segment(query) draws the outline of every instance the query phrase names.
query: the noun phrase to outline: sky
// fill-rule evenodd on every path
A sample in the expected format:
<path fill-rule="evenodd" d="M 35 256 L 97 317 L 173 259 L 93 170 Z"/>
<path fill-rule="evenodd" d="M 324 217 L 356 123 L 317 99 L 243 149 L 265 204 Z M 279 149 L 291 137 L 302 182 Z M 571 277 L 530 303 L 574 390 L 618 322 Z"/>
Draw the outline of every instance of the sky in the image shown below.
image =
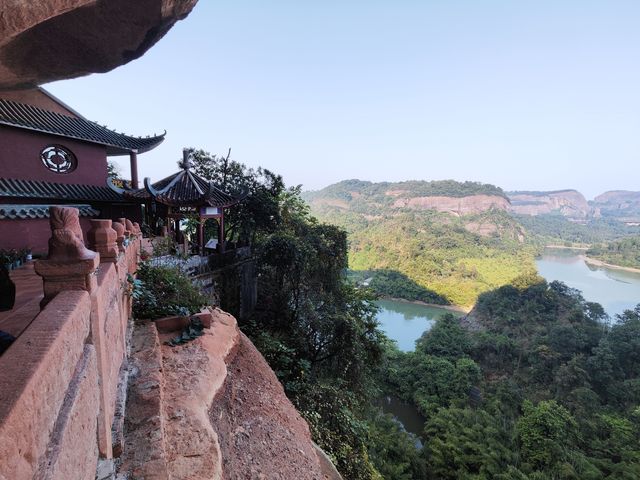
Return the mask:
<path fill-rule="evenodd" d="M 492 183 L 506 190 L 535 190 L 578 189 L 589 199 L 609 189 L 640 190 L 640 1 L 536 0 L 427 0 L 226 1 L 200 0 L 192 12 L 141 58 L 108 73 L 48 84 L 44 87 L 91 120 L 129 134 L 144 136 L 167 130 L 166 140 L 159 148 L 139 156 L 139 175 L 156 181 L 176 171 L 183 147 L 195 147 L 223 155 L 231 147 L 231 157 L 251 167 L 262 166 L 283 175 L 287 184 L 314 190 L 345 179 L 384 181 L 456 179 Z M 115 157 L 127 177 L 128 157 Z"/>

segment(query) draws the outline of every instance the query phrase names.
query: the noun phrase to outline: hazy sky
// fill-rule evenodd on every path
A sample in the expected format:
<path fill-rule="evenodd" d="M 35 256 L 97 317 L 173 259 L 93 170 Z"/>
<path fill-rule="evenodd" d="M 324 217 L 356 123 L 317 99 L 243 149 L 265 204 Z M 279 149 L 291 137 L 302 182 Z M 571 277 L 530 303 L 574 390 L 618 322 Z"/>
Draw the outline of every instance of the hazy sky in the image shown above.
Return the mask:
<path fill-rule="evenodd" d="M 175 171 L 184 145 L 221 153 L 232 147 L 232 158 L 251 166 L 263 166 L 282 174 L 287 182 L 315 189 L 349 177 L 370 180 L 446 179 L 486 181 L 508 190 L 578 188 L 589 198 L 608 189 L 640 190 L 640 2 L 607 0 L 499 1 L 482 0 L 402 1 L 200 1 L 193 12 L 142 58 L 108 73 L 44 86 L 92 120 L 130 134 L 145 135 L 167 129 L 167 140 L 157 149 L 139 157 L 141 176 L 149 176 L 155 181 Z M 129 159 L 117 157 L 126 174 Z"/>

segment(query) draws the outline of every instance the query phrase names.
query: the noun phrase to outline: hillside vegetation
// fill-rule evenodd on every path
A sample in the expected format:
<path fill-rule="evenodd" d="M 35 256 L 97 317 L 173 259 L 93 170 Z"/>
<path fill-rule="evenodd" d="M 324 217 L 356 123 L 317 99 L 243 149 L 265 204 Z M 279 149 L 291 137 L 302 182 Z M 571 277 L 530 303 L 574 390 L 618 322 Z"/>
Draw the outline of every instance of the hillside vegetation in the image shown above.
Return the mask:
<path fill-rule="evenodd" d="M 514 214 L 514 218 L 523 226 L 527 233 L 527 240 L 541 246 L 550 244 L 570 246 L 581 246 L 612 241 L 627 236 L 640 234 L 640 228 L 636 226 L 628 226 L 623 223 L 613 219 L 604 218 L 600 219 L 592 219 L 585 223 L 578 223 L 570 221 L 564 216 L 552 214 L 534 216 Z"/>
<path fill-rule="evenodd" d="M 640 268 L 640 236 L 635 236 L 603 244 L 593 245 L 587 252 L 588 256 L 605 262 L 611 264 L 625 267 Z"/>
<path fill-rule="evenodd" d="M 318 191 L 305 192 L 304 199 L 311 203 L 335 199 L 353 203 L 350 208 L 360 211 L 361 207 L 391 204 L 394 198 L 401 197 L 436 196 L 462 197 L 474 195 L 493 195 L 508 198 L 503 190 L 493 185 L 470 181 L 460 182 L 451 180 L 429 181 L 380 182 L 376 183 L 354 179 L 339 182 Z M 363 199 L 359 203 L 358 199 Z"/>
<path fill-rule="evenodd" d="M 363 278 L 371 278 L 370 286 L 380 294 L 437 303 L 450 303 L 463 306 L 472 306 L 479 294 L 508 283 L 517 276 L 535 271 L 533 247 L 524 244 L 523 229 L 505 210 L 490 208 L 481 212 L 458 216 L 429 209 L 410 209 L 394 206 L 394 202 L 398 197 L 411 198 L 427 195 L 449 196 L 459 198 L 470 195 L 486 195 L 504 198 L 504 194 L 499 187 L 471 182 L 460 183 L 452 181 L 432 182 L 374 183 L 350 180 L 327 187 L 321 191 L 305 194 L 304 198 L 310 203 L 312 213 L 322 221 L 343 227 L 349 233 L 349 267 Z"/>
<path fill-rule="evenodd" d="M 580 293 L 558 282 L 549 283 L 534 277 L 523 277 L 511 285 L 481 295 L 468 323 L 474 331 L 463 328 L 453 316 L 445 315 L 418 341 L 415 353 L 392 353 L 386 367 L 391 391 L 416 405 L 426 418 L 424 433 L 425 445 L 418 456 L 408 448 L 399 453 L 406 476 L 397 478 L 536 480 L 550 479 L 611 480 L 640 478 L 640 305 L 633 311 L 627 311 L 609 328 L 601 305 L 585 302 Z M 388 471 L 384 463 L 378 469 Z"/>

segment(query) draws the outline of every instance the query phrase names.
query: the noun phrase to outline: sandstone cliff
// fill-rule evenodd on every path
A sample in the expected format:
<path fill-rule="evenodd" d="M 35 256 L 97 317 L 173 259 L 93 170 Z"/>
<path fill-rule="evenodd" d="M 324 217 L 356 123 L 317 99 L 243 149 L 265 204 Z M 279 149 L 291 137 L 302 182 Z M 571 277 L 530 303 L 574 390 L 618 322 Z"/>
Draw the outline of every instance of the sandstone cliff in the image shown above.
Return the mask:
<path fill-rule="evenodd" d="M 569 218 L 580 219 L 586 218 L 590 212 L 590 208 L 584 196 L 579 192 L 575 190 L 562 190 L 545 192 L 535 191 L 521 191 L 507 192 L 511 205 L 511 211 L 518 214 L 531 215 L 533 216 L 545 214 L 558 213 Z"/>
<path fill-rule="evenodd" d="M 400 208 L 408 208 L 418 210 L 434 210 L 447 213 L 458 216 L 480 213 L 491 209 L 508 210 L 510 205 L 508 200 L 503 197 L 492 195 L 471 195 L 462 197 L 432 196 L 422 196 L 398 199 L 393 203 L 393 207 Z"/>
<path fill-rule="evenodd" d="M 430 210 L 447 213 L 456 216 L 474 215 L 491 210 L 507 211 L 510 206 L 509 200 L 501 189 L 492 185 L 473 182 L 459 182 L 451 180 L 439 181 L 417 181 L 372 183 L 358 180 L 347 180 L 329 186 L 319 191 L 305 193 L 304 197 L 315 209 L 327 209 L 350 210 L 373 217 L 382 212 L 389 213 L 395 209 Z"/>
<path fill-rule="evenodd" d="M 130 363 L 131 377 L 125 419 L 125 446 L 118 473 L 129 478 L 211 480 L 259 479 L 308 480 L 341 479 L 311 440 L 308 426 L 285 395 L 283 388 L 262 356 L 239 330 L 233 317 L 220 310 L 214 310 L 210 328 L 205 329 L 205 335 L 184 345 L 171 347 L 163 343 L 177 333 L 159 334 L 152 323 L 137 325 L 134 330 Z"/>
<path fill-rule="evenodd" d="M 602 216 L 614 217 L 623 221 L 634 222 L 640 222 L 640 192 L 632 191 L 622 191 L 609 191 L 597 196 L 591 203 L 592 207 Z"/>

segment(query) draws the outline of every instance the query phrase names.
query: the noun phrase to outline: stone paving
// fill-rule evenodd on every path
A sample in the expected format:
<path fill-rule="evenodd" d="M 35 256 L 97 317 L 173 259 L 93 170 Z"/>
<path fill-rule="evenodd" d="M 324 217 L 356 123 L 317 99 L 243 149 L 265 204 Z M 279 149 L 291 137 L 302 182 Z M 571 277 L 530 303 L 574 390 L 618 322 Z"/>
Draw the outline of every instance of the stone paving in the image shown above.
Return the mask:
<path fill-rule="evenodd" d="M 35 273 L 32 261 L 25 265 L 10 272 L 10 276 L 16 287 L 16 301 L 13 309 L 9 311 L 0 312 L 0 330 L 8 333 L 17 338 L 38 314 L 40 310 L 39 304 L 43 297 L 43 285 L 42 278 Z"/>

